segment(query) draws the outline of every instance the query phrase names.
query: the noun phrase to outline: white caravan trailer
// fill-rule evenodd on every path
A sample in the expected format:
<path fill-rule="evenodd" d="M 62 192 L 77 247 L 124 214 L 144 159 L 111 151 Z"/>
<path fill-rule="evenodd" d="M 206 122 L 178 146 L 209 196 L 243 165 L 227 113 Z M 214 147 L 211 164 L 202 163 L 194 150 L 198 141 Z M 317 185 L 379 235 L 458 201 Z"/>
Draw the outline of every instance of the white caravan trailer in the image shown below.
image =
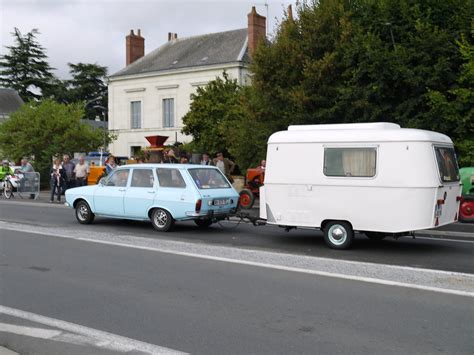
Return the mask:
<path fill-rule="evenodd" d="M 364 232 L 370 239 L 381 239 L 387 236 L 409 235 L 414 231 L 442 226 L 457 221 L 461 191 L 459 172 L 452 141 L 448 136 L 435 132 L 413 129 L 405 129 L 393 123 L 364 123 L 359 124 L 310 125 L 290 126 L 287 131 L 275 132 L 268 140 L 265 183 L 260 190 L 260 218 L 272 224 L 288 228 L 322 228 L 327 246 L 337 249 L 348 249 L 354 238 L 354 231 Z"/>

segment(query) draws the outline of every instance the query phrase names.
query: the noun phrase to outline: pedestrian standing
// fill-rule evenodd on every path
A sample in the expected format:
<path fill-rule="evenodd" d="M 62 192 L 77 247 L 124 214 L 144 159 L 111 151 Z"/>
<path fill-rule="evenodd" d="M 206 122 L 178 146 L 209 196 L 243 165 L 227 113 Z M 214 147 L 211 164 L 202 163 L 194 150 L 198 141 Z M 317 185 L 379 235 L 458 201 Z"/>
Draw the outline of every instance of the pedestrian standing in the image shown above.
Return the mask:
<path fill-rule="evenodd" d="M 210 157 L 208 153 L 203 153 L 202 156 L 202 158 L 200 162 L 200 165 L 212 165 L 210 159 Z"/>
<path fill-rule="evenodd" d="M 224 158 L 223 153 L 219 152 L 220 153 L 217 153 L 212 165 L 216 166 L 226 177 L 232 184 L 234 181 L 231 175 L 235 167 L 235 163 L 230 160 L 226 158 Z"/>
<path fill-rule="evenodd" d="M 23 158 L 20 163 L 21 165 L 19 169 L 19 172 L 23 174 L 23 176 L 20 180 L 20 189 L 21 191 L 25 191 L 25 184 L 27 180 L 30 182 L 30 187 L 33 188 L 33 182 L 35 177 L 34 174 L 35 171 L 31 163 L 29 163 L 27 158 Z M 30 194 L 30 199 L 34 199 L 35 198 L 35 194 Z"/>
<path fill-rule="evenodd" d="M 163 163 L 174 164 L 178 163 L 178 160 L 177 160 L 174 152 L 173 149 L 169 149 L 165 154 L 165 155 L 163 159 Z"/>
<path fill-rule="evenodd" d="M 79 159 L 78 165 L 77 163 L 74 170 L 74 171 L 76 179 L 76 186 L 83 186 L 87 185 L 87 180 L 89 172 L 89 167 L 87 163 L 86 164 L 85 159 L 82 155 Z"/>
<path fill-rule="evenodd" d="M 50 171 L 50 178 L 51 194 L 50 203 L 53 203 L 55 195 L 57 195 L 57 201 L 60 202 L 61 200 L 62 188 L 64 185 L 64 181 L 67 175 L 63 167 L 59 158 L 56 158 L 53 163 L 53 165 Z"/>
<path fill-rule="evenodd" d="M 70 160 L 70 156 L 66 153 L 63 157 L 63 163 L 62 165 L 64 170 L 66 174 L 66 176 L 64 184 L 64 191 L 68 190 L 67 189 L 75 187 L 75 172 L 74 174 L 75 164 Z"/>
<path fill-rule="evenodd" d="M 110 155 L 106 162 L 105 167 L 106 165 L 106 172 L 108 176 L 117 166 L 116 162 L 115 161 L 115 157 L 112 155 Z"/>

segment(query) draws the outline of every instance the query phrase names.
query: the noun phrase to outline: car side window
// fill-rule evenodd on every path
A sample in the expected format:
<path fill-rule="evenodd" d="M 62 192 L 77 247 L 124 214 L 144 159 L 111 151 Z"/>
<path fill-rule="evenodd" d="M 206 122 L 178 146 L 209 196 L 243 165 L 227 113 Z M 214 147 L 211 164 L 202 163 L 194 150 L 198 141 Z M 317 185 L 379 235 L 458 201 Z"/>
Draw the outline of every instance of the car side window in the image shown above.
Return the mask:
<path fill-rule="evenodd" d="M 183 178 L 179 169 L 167 168 L 157 168 L 156 170 L 160 187 L 186 188 L 186 184 Z"/>
<path fill-rule="evenodd" d="M 112 172 L 112 173 L 107 180 L 106 185 L 106 186 L 110 186 L 125 187 L 127 184 L 129 174 L 129 170 L 127 169 L 119 169 L 121 170 L 116 170 Z"/>
<path fill-rule="evenodd" d="M 153 187 L 154 180 L 153 175 L 152 169 L 134 169 L 132 175 L 131 187 L 136 187 L 149 188 Z"/>

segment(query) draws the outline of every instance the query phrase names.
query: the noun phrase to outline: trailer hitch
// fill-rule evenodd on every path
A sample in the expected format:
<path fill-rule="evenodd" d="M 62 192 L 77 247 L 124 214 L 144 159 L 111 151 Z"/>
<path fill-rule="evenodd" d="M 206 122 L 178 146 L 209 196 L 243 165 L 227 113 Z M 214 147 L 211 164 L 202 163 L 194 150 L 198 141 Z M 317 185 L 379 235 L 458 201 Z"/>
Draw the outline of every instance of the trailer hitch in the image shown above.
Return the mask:
<path fill-rule="evenodd" d="M 236 216 L 240 218 L 242 220 L 247 220 L 251 222 L 254 226 L 261 226 L 266 225 L 266 220 L 261 219 L 258 217 L 253 216 L 248 212 L 240 211 L 236 213 Z"/>

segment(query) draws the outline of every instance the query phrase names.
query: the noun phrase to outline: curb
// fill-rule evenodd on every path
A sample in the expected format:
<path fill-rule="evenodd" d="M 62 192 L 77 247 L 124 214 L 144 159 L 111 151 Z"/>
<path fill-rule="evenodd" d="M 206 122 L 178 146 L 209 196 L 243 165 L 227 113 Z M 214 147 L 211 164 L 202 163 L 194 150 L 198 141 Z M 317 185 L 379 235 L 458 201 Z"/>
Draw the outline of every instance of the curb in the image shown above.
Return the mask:
<path fill-rule="evenodd" d="M 0 355 L 19 355 L 18 353 L 1 346 L 0 347 Z"/>

